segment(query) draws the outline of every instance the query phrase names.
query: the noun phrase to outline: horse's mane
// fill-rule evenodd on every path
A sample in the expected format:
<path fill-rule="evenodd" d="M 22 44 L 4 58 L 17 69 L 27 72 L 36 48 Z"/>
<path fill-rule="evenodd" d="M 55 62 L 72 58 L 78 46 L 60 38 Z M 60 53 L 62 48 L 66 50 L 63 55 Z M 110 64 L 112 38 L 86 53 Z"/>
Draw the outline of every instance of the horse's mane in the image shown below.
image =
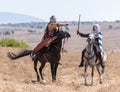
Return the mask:
<path fill-rule="evenodd" d="M 65 39 L 65 34 L 67 34 L 67 32 L 63 31 L 57 31 L 54 33 L 55 34 L 53 35 L 58 37 L 53 41 L 50 43 L 50 45 L 44 47 L 39 51 L 39 55 L 41 52 L 42 54 L 47 52 L 52 49 L 53 50 L 57 49 L 58 51 L 58 49 L 61 50 L 62 40 L 64 37 Z"/>

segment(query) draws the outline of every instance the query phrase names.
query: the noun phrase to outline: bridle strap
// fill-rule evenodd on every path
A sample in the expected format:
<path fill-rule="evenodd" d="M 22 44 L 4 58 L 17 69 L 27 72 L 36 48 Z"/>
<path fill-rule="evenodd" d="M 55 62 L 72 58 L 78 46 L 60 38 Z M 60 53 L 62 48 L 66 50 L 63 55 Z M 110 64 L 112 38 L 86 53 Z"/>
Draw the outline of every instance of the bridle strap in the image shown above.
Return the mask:
<path fill-rule="evenodd" d="M 84 54 L 84 57 L 88 60 L 92 59 L 95 55 L 95 51 L 94 54 L 90 57 L 86 57 Z M 86 52 L 89 56 L 91 53 L 86 50 Z"/>
<path fill-rule="evenodd" d="M 62 49 L 56 46 L 54 46 L 55 48 L 60 49 Z"/>
<path fill-rule="evenodd" d="M 94 54 L 90 57 L 83 56 L 88 60 L 92 59 L 95 55 L 96 54 Z"/>

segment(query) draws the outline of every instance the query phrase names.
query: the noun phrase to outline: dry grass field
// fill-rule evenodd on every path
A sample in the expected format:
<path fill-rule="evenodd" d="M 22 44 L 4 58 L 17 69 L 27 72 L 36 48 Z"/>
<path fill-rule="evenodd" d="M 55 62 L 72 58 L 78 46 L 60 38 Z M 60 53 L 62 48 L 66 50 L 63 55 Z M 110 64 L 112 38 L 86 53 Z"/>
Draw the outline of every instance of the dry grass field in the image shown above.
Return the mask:
<path fill-rule="evenodd" d="M 108 59 L 106 63 L 106 67 L 105 72 L 103 79 L 103 84 L 99 84 L 98 75 L 95 69 L 94 84 L 93 86 L 84 86 L 84 82 L 83 69 L 78 67 L 80 60 L 80 54 L 82 53 L 76 52 L 71 52 L 63 53 L 62 56 L 61 61 L 62 65 L 59 65 L 57 75 L 57 79 L 55 83 L 52 83 L 49 63 L 47 63 L 45 69 L 44 67 L 43 73 L 45 80 L 40 82 L 41 83 L 32 83 L 33 80 L 36 80 L 36 75 L 33 68 L 33 62 L 32 62 L 30 57 L 29 56 L 19 59 L 12 61 L 8 59 L 6 54 L 8 51 L 12 51 L 16 53 L 20 51 L 20 49 L 6 48 L 0 48 L 1 49 L 0 54 L 0 92 L 49 92 L 92 92 L 90 91 L 95 92 L 119 92 L 120 90 L 120 72 L 119 74 L 120 69 L 120 65 L 119 61 L 120 55 L 119 53 L 107 53 L 108 57 Z M 91 69 L 89 67 L 88 72 L 88 77 L 89 81 L 88 81 L 90 84 L 90 73 Z"/>
<path fill-rule="evenodd" d="M 45 80 L 38 83 L 32 83 L 32 81 L 36 80 L 36 75 L 34 71 L 33 64 L 33 63 L 30 56 L 27 56 L 13 61 L 11 60 L 7 57 L 7 53 L 10 52 L 18 53 L 21 49 L 16 48 L 4 47 L 0 47 L 0 92 L 120 92 L 120 48 L 119 50 L 120 44 L 120 30 L 110 30 L 109 32 L 106 26 L 110 24 L 109 23 L 107 24 L 99 24 L 101 25 L 101 29 L 103 33 L 104 39 L 104 48 L 107 54 L 108 58 L 106 62 L 106 66 L 105 73 L 103 77 L 103 84 L 99 84 L 99 78 L 98 74 L 95 69 L 94 81 L 94 85 L 92 86 L 84 86 L 84 81 L 83 68 L 79 68 L 78 66 L 80 62 L 81 55 L 81 51 L 84 47 L 86 45 L 85 38 L 81 38 L 77 36 L 75 31 L 73 30 L 76 30 L 75 27 L 71 27 L 71 31 L 70 32 L 72 36 L 65 45 L 65 49 L 67 49 L 67 53 L 61 53 L 61 58 L 60 62 L 63 65 L 59 65 L 57 74 L 57 78 L 56 82 L 53 83 L 52 81 L 50 67 L 49 63 L 47 63 L 43 71 L 43 75 Z M 31 35 L 33 34 L 21 33 L 20 35 L 18 31 L 18 34 L 17 34 L 10 36 L 3 36 L 6 37 L 13 38 L 23 40 L 33 47 L 38 43 L 40 38 L 43 34 L 37 34 Z M 88 31 L 85 30 L 90 30 L 91 26 L 92 25 L 82 25 L 80 31 L 87 33 Z M 89 79 L 88 83 L 90 83 L 91 76 L 90 75 L 91 70 L 92 69 L 88 68 L 88 79 Z M 119 26 L 118 25 L 118 24 L 114 24 L 113 27 Z M 3 38 L 2 35 L 1 38 Z"/>

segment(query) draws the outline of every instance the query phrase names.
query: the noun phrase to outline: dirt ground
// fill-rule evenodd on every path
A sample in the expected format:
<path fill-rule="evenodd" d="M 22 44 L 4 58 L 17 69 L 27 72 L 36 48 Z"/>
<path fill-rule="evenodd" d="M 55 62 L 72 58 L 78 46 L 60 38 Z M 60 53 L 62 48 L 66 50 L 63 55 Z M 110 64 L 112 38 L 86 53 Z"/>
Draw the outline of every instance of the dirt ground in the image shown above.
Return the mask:
<path fill-rule="evenodd" d="M 7 54 L 6 53 L 10 51 L 11 52 L 17 53 L 22 49 L 9 48 L 1 47 L 0 56 L 0 92 L 44 92 L 68 92 L 107 92 L 119 92 L 120 90 L 120 72 L 119 74 L 120 69 L 120 65 L 119 61 L 120 55 L 119 53 L 115 53 L 109 52 L 107 53 L 108 57 L 108 59 L 106 62 L 106 66 L 105 73 L 103 77 L 103 84 L 99 84 L 99 78 L 98 74 L 95 69 L 94 81 L 94 85 L 92 86 L 85 86 L 84 83 L 83 68 L 79 68 L 78 66 L 80 62 L 81 53 L 77 52 L 71 52 L 63 53 L 60 62 L 63 64 L 58 66 L 57 78 L 56 82 L 53 83 L 51 77 L 50 67 L 49 63 L 47 63 L 43 71 L 43 75 L 45 80 L 38 83 L 31 82 L 36 80 L 36 75 L 33 68 L 33 63 L 30 57 L 31 56 L 28 56 L 12 61 L 7 58 Z M 90 85 L 90 81 L 91 77 L 90 74 L 91 70 L 92 69 L 88 68 L 88 82 Z"/>

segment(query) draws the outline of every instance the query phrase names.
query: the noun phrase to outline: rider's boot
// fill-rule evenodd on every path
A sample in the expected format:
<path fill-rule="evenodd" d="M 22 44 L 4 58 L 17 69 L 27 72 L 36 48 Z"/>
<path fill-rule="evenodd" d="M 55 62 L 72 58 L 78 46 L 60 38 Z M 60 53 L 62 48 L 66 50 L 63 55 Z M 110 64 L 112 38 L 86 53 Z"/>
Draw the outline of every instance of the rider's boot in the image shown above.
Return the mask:
<path fill-rule="evenodd" d="M 83 57 L 84 59 L 85 50 L 85 48 L 82 52 L 81 62 L 79 66 L 79 67 L 83 67 L 84 60 Z"/>
<path fill-rule="evenodd" d="M 46 44 L 46 42 L 44 40 L 40 43 L 34 48 L 32 53 L 31 54 L 32 59 L 33 61 L 36 60 L 37 56 L 36 55 L 38 54 L 39 50 L 43 48 Z"/>

